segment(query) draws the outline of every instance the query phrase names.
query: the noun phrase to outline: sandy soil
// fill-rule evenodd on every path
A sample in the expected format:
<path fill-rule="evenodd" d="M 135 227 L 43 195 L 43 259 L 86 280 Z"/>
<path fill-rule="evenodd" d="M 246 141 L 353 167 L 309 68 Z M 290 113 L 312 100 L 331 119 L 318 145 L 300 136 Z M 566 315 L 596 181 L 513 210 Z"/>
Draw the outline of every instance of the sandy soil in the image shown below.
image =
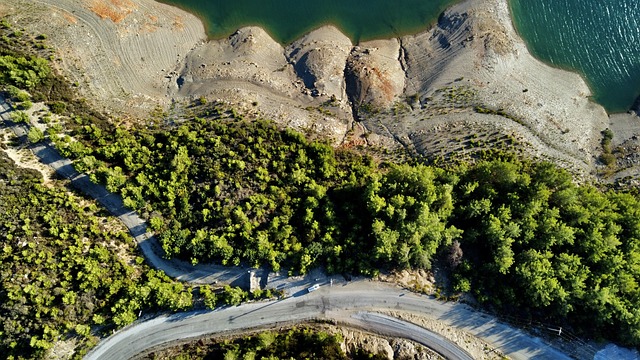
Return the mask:
<path fill-rule="evenodd" d="M 607 169 L 610 173 L 606 180 L 626 186 L 636 187 L 640 186 L 640 118 L 635 111 L 624 114 L 615 114 L 610 117 L 611 121 L 610 128 L 613 132 L 614 136 L 612 140 L 612 152 L 616 159 L 615 166 L 611 169 Z"/>
<path fill-rule="evenodd" d="M 416 314 L 397 311 L 391 311 L 386 314 L 394 317 L 416 324 L 424 328 L 429 329 L 443 336 L 449 340 L 455 343 L 469 353 L 475 359 L 491 360 L 496 359 L 504 359 L 505 357 L 499 350 L 470 334 L 464 331 L 458 329 L 440 321 Z"/>
<path fill-rule="evenodd" d="M 37 34 L 46 33 L 57 52 L 57 65 L 70 80 L 77 83 L 85 97 L 92 99 L 106 111 L 129 109 L 151 110 L 157 104 L 169 104 L 171 99 L 166 98 L 166 76 L 183 60 L 187 53 L 205 40 L 203 25 L 196 17 L 178 9 L 147 0 L 110 0 L 106 1 L 90 0 L 2 0 L 0 3 L 7 13 L 13 14 L 12 21 Z"/>
<path fill-rule="evenodd" d="M 0 150 L 5 152 L 10 159 L 13 160 L 18 167 L 32 169 L 37 171 L 43 176 L 43 183 L 47 186 L 51 186 L 51 180 L 54 176 L 54 172 L 51 168 L 44 164 L 42 164 L 28 148 L 10 146 L 11 140 L 14 136 L 10 129 L 4 128 L 0 130 L 0 141 L 6 146 L 0 147 Z"/>
<path fill-rule="evenodd" d="M 556 153 L 573 160 L 575 167 L 587 169 L 592 167 L 601 130 L 608 126 L 608 118 L 603 108 L 589 101 L 589 89 L 578 75 L 550 67 L 533 58 L 513 28 L 506 1 L 501 0 L 466 1 L 448 10 L 434 29 L 424 33 L 403 38 L 407 68 L 407 87 L 419 94 L 420 103 L 413 105 L 414 109 L 399 117 L 401 121 L 382 120 L 382 124 L 404 126 L 394 132 L 411 138 L 410 144 L 425 140 L 426 136 L 420 136 L 419 131 L 427 131 L 443 123 L 453 123 L 463 127 L 471 123 L 486 123 L 505 135 L 513 132 L 500 123 L 509 123 L 523 126 L 526 130 L 513 129 L 517 133 L 533 139 L 524 139 L 537 152 L 546 153 L 550 159 L 559 157 Z M 471 115 L 471 111 L 461 111 L 475 106 L 502 111 L 501 119 Z M 434 114 L 433 106 L 445 110 Z M 407 89 L 404 94 L 411 95 Z"/>

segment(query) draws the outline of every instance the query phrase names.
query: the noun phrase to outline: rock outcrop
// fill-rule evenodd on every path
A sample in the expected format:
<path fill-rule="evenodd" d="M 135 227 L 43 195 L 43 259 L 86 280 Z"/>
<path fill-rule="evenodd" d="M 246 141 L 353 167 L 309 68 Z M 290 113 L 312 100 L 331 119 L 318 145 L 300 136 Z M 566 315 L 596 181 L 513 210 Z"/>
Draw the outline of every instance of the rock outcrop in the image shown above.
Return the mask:
<path fill-rule="evenodd" d="M 387 109 L 403 94 L 405 82 L 405 73 L 400 60 L 401 49 L 399 40 L 395 39 L 366 42 L 354 47 L 348 59 L 345 73 L 347 85 L 349 92 L 349 99 L 356 113 L 364 107 L 370 110 Z"/>
<path fill-rule="evenodd" d="M 370 353 L 384 356 L 390 360 L 398 359 L 399 360 L 406 360 L 410 359 L 417 360 L 442 359 L 442 357 L 429 349 L 405 339 L 390 339 L 356 330 L 346 328 L 342 328 L 337 330 L 333 330 L 341 333 L 343 340 L 342 348 L 345 353 L 350 354 L 354 354 L 358 350 L 365 351 Z"/>

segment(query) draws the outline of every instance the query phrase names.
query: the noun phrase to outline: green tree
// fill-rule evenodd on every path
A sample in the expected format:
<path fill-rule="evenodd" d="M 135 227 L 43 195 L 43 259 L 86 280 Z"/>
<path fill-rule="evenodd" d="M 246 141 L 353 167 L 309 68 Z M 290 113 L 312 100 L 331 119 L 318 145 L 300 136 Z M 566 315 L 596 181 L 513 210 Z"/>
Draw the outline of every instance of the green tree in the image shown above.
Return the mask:
<path fill-rule="evenodd" d="M 226 284 L 222 297 L 223 301 L 227 304 L 235 306 L 239 305 L 248 298 L 248 293 L 238 287 L 232 287 Z"/>

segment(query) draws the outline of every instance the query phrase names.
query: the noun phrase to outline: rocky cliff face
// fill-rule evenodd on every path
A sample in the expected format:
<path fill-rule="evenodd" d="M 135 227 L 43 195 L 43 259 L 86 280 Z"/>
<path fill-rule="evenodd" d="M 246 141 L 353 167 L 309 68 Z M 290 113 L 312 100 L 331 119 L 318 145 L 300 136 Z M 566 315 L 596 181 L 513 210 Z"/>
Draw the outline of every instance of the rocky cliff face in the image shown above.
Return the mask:
<path fill-rule="evenodd" d="M 205 41 L 203 26 L 191 15 L 148 0 L 106 1 L 101 7 L 90 1 L 72 0 L 39 0 L 35 3 L 25 0 L 0 0 L 14 14 L 14 20 L 34 32 L 50 34 L 52 45 L 59 49 L 60 66 L 89 98 L 109 109 L 143 114 L 154 107 L 189 101 L 202 96 L 223 102 L 253 116 L 271 118 L 287 126 L 324 133 L 338 143 L 355 142 L 399 146 L 433 156 L 450 156 L 484 147 L 513 146 L 584 173 L 593 171 L 601 130 L 609 125 L 607 115 L 601 107 L 589 101 L 590 90 L 579 76 L 547 66 L 532 57 L 512 27 L 506 0 L 468 0 L 447 10 L 431 29 L 412 36 L 354 44 L 337 29 L 327 26 L 314 31 L 284 48 L 258 27 L 243 28 L 224 40 Z M 360 139 L 349 137 L 355 125 L 370 134 Z M 113 6 L 111 10 L 123 16 L 106 17 L 104 6 Z M 45 17 L 54 19 L 48 22 L 34 20 Z M 480 139 L 471 144 L 469 135 Z"/>

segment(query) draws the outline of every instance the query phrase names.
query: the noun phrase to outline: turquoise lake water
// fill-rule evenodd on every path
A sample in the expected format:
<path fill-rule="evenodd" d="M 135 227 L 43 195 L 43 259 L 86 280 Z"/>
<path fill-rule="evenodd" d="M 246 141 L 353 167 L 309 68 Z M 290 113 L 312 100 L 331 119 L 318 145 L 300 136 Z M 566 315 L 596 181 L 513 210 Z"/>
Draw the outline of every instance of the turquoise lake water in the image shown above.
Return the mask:
<path fill-rule="evenodd" d="M 240 27 L 250 25 L 257 25 L 265 29 L 277 41 L 284 44 L 289 43 L 306 33 L 325 24 L 334 24 L 354 42 L 365 40 L 415 33 L 426 28 L 437 20 L 439 14 L 457 0 L 318 0 L 312 1 L 296 0 L 163 0 L 161 2 L 178 6 L 200 16 L 204 21 L 210 37 L 215 38 L 227 37 Z"/>
<path fill-rule="evenodd" d="M 601 104 L 610 112 L 622 112 L 628 110 L 640 93 L 640 0 L 509 0 L 516 28 L 536 57 L 553 65 L 578 72 L 586 79 L 594 94 L 594 100 Z M 225 38 L 242 26 L 257 25 L 268 31 L 272 37 L 281 43 L 287 44 L 307 32 L 325 24 L 334 24 L 350 37 L 353 42 L 377 38 L 385 38 L 418 32 L 435 22 L 442 11 L 457 0 L 317 0 L 313 1 L 275 0 L 163 0 L 162 2 L 178 6 L 197 14 L 203 19 L 211 38 Z"/>
<path fill-rule="evenodd" d="M 610 112 L 623 112 L 628 110 L 640 94 L 640 1 L 636 0 L 510 0 L 510 4 L 515 26 L 528 45 L 531 52 L 540 59 L 560 67 L 574 70 L 582 74 L 587 81 L 594 94 L 594 100 L 601 104 Z"/>

